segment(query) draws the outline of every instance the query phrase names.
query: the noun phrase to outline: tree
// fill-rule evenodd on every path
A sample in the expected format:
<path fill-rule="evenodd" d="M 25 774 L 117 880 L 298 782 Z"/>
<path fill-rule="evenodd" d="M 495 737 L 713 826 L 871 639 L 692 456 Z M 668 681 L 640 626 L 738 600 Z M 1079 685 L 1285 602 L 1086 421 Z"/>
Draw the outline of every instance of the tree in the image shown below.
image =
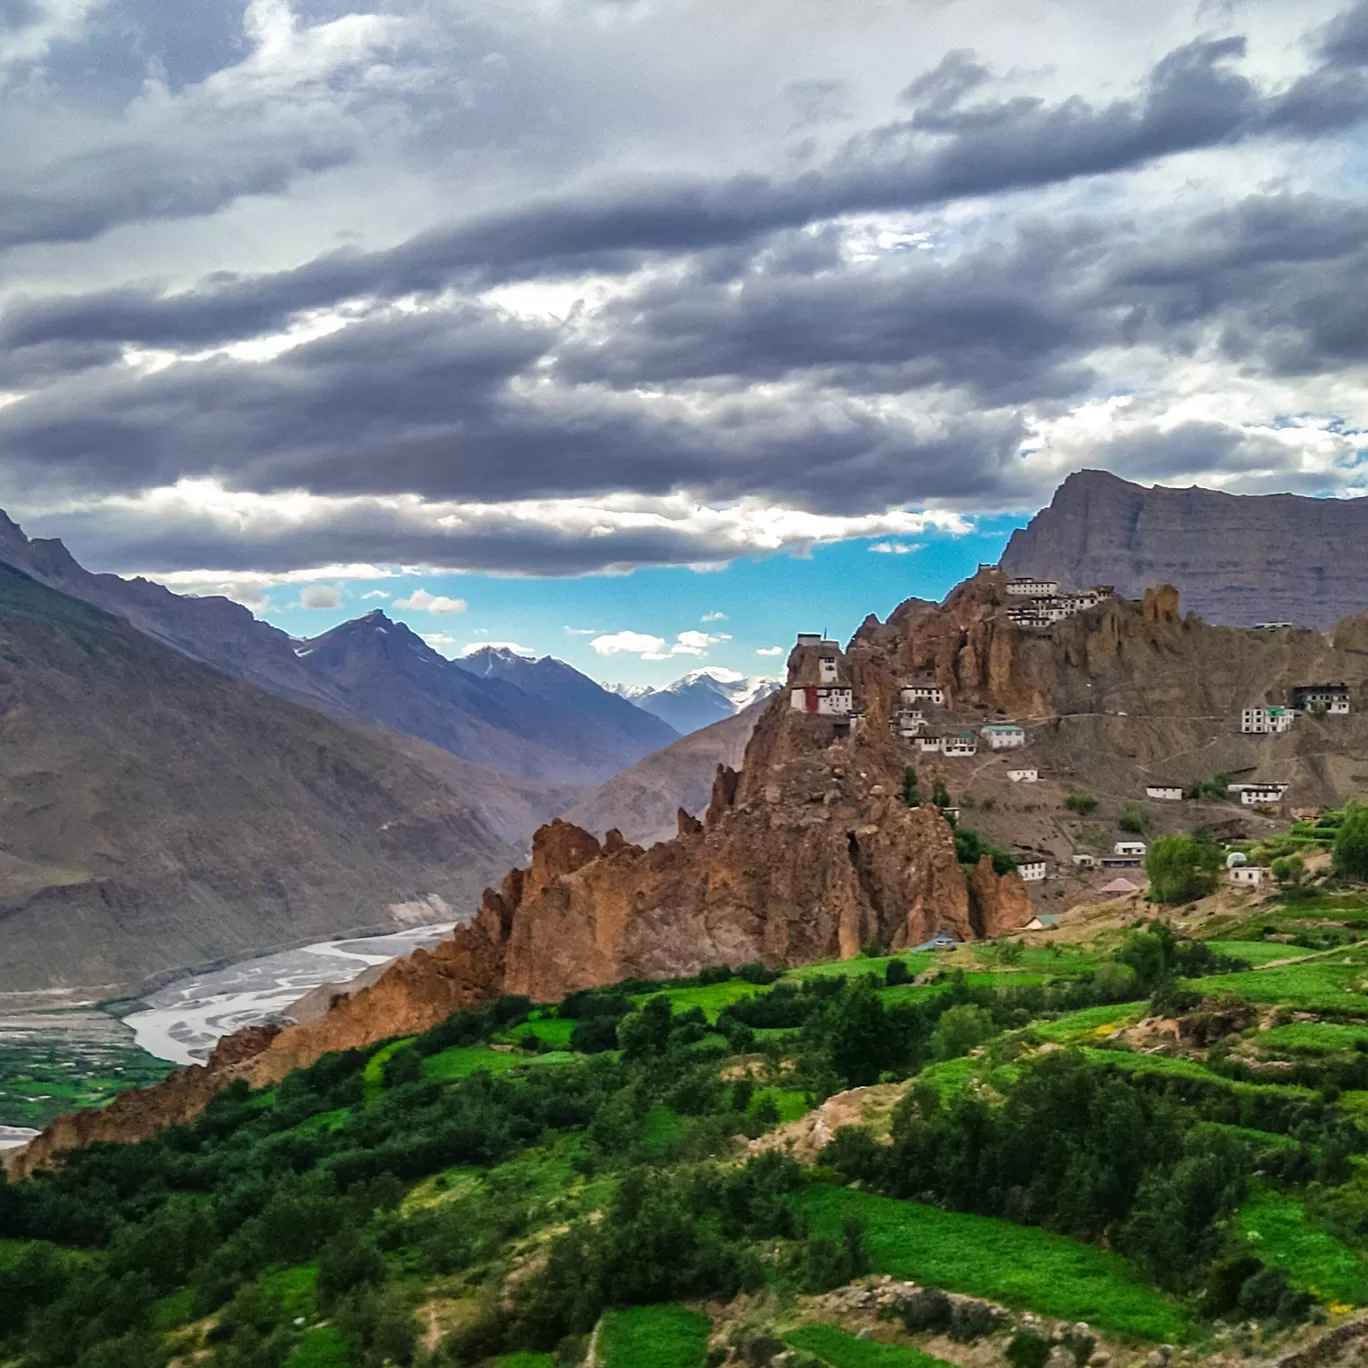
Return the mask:
<path fill-rule="evenodd" d="M 920 806 L 920 801 L 918 777 L 915 766 L 908 764 L 905 770 L 903 795 L 905 804 L 910 807 Z"/>
<path fill-rule="evenodd" d="M 933 786 L 932 801 L 935 806 L 942 809 L 952 805 L 950 795 L 943 779 L 937 778 Z"/>
<path fill-rule="evenodd" d="M 877 1082 L 882 1069 L 891 1061 L 888 1056 L 891 1034 L 882 1000 L 866 980 L 847 989 L 833 1006 L 830 1024 L 830 1047 L 833 1066 L 849 1087 L 866 1086 Z"/>
<path fill-rule="evenodd" d="M 1143 809 L 1137 803 L 1128 803 L 1118 825 L 1122 830 L 1134 834 L 1141 834 L 1146 830 L 1147 822 L 1147 817 Z"/>
<path fill-rule="evenodd" d="M 1294 886 L 1299 884 L 1305 872 L 1305 860 L 1299 855 L 1292 855 L 1274 859 L 1271 864 L 1272 873 L 1282 886 Z"/>
<path fill-rule="evenodd" d="M 1067 809 L 1081 816 L 1086 816 L 1092 813 L 1097 807 L 1097 799 L 1091 795 L 1080 793 L 1069 793 L 1064 800 L 1064 804 Z"/>
<path fill-rule="evenodd" d="M 988 1039 L 994 1030 L 991 1014 L 984 1008 L 971 1004 L 961 1004 L 949 1008 L 941 1016 L 931 1039 L 932 1050 L 937 1059 L 946 1060 L 961 1057 Z"/>
<path fill-rule="evenodd" d="M 1188 835 L 1168 835 L 1158 837 L 1150 847 L 1146 860 L 1146 870 L 1150 880 L 1150 894 L 1161 902 L 1176 903 L 1207 894 L 1214 886 L 1220 863 L 1220 850 L 1215 846 Z"/>
<path fill-rule="evenodd" d="M 1332 847 L 1332 866 L 1335 872 L 1357 881 L 1368 881 L 1368 805 L 1352 801 L 1346 807 Z"/>

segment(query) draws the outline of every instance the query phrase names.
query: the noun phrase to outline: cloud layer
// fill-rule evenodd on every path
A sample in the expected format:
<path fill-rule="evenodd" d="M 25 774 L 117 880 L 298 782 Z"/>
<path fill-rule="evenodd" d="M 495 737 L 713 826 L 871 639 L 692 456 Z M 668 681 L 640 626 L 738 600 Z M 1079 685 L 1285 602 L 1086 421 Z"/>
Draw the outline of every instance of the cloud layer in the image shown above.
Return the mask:
<path fill-rule="evenodd" d="M 664 564 L 699 565 L 859 536 L 885 555 L 914 553 L 923 534 L 965 531 L 967 515 L 1036 507 L 1068 470 L 1098 464 L 1133 478 L 1259 490 L 1358 493 L 1368 416 L 1363 129 L 1368 120 L 1368 2 L 1191 12 L 1164 2 L 1140 26 L 1076 0 L 1057 6 L 1031 31 L 982 0 L 916 19 L 866 0 L 838 16 L 810 0 L 736 7 L 715 2 L 403 0 L 387 5 L 225 0 L 180 23 L 146 0 L 33 0 L 0 35 L 0 176 L 0 500 L 35 533 L 64 536 L 95 566 L 163 575 L 278 576 L 364 563 L 556 576 Z M 687 655 L 701 631 L 599 654 Z M 451 615 L 460 602 L 418 591 L 398 606 Z"/>

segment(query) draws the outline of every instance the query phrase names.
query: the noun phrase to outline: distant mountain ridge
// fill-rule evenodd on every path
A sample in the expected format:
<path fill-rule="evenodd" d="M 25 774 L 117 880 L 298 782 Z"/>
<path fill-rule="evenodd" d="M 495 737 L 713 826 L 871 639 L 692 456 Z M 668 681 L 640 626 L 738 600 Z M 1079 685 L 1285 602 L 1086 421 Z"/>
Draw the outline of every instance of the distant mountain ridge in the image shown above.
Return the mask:
<path fill-rule="evenodd" d="M 524 672 L 544 692 L 530 693 L 496 674 L 480 674 L 438 653 L 415 632 L 378 609 L 295 646 L 296 653 L 309 671 L 328 683 L 351 708 L 398 731 L 426 740 L 459 756 L 521 778 L 600 783 L 673 738 L 674 733 L 623 700 L 617 700 L 569 667 L 553 660 Z M 517 667 L 486 658 L 484 665 L 513 673 Z M 590 707 L 575 706 L 570 696 L 588 701 Z"/>
<path fill-rule="evenodd" d="M 1139 597 L 1147 587 L 1169 582 L 1179 589 L 1185 605 L 1210 622 L 1240 627 L 1276 621 L 1325 629 L 1368 608 L 1368 499 L 1321 499 L 1289 494 L 1238 495 L 1199 488 L 1142 487 L 1104 471 L 1072 473 L 1056 491 L 1051 503 L 1011 537 L 999 564 L 1008 575 L 1051 577 L 1074 589 L 1111 582 L 1122 596 Z"/>
<path fill-rule="evenodd" d="M 477 809 L 383 740 L 247 684 L 167 647 L 112 615 L 0 564 L 0 998 L 33 1004 L 63 993 L 87 999 L 133 988 L 152 975 L 352 931 L 458 918 L 517 848 L 495 837 Z"/>
<path fill-rule="evenodd" d="M 702 667 L 661 688 L 620 685 L 614 689 L 638 707 L 664 720 L 679 733 L 684 735 L 738 714 L 758 700 L 766 697 L 778 689 L 780 681 L 766 676 L 746 676 L 724 667 Z"/>
<path fill-rule="evenodd" d="M 471 764 L 455 768 L 418 745 L 400 747 L 478 806 L 486 800 L 494 827 L 507 833 L 520 810 L 547 816 L 557 802 L 552 792 L 534 787 L 521 796 L 509 787 L 520 780 L 583 788 L 595 785 L 677 738 L 672 728 L 549 657 L 530 667 L 481 660 L 459 664 L 439 655 L 403 624 L 393 624 L 396 650 L 372 653 L 364 667 L 359 642 L 376 625 L 374 614 L 343 624 L 311 642 L 300 643 L 224 596 L 181 596 L 154 582 L 86 571 L 59 540 L 29 539 L 15 522 L 0 511 L 0 560 L 44 585 L 98 607 L 184 655 L 350 725 L 394 730 L 441 748 Z M 387 662 L 395 670 L 392 680 L 383 678 Z"/>

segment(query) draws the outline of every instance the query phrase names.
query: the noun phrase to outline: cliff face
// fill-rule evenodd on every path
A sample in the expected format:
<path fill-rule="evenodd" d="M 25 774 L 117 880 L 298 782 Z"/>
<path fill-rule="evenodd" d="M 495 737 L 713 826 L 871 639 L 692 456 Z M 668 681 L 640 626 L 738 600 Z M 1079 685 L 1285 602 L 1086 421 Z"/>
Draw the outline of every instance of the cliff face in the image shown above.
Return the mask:
<path fill-rule="evenodd" d="M 1242 496 L 1201 489 L 1144 488 L 1099 470 L 1071 474 L 1056 492 L 1051 504 L 1011 537 L 1000 564 L 1006 574 L 1055 577 L 1071 589 L 1112 582 L 1121 594 L 1137 598 L 1146 586 L 1169 582 L 1177 587 L 1187 605 L 1208 621 L 1236 626 L 1280 620 L 1324 628 L 1368 608 L 1368 566 L 1361 552 L 1368 534 L 1368 499 L 1321 499 L 1292 495 Z"/>

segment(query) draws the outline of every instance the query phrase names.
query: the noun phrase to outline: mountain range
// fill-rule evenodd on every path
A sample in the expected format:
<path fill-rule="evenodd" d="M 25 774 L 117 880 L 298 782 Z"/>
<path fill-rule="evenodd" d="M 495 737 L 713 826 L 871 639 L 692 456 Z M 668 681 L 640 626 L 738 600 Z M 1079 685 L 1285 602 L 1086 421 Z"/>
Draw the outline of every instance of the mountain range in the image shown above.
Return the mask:
<path fill-rule="evenodd" d="M 664 720 L 678 733 L 686 734 L 738 714 L 757 700 L 766 697 L 780 686 L 777 679 L 764 676 L 747 676 L 723 667 L 704 667 L 690 672 L 663 688 L 621 685 L 612 686 L 616 692 L 640 708 Z"/>
<path fill-rule="evenodd" d="M 1169 582 L 1179 590 L 1187 607 L 1209 622 L 1239 626 L 1281 621 L 1324 629 L 1368 607 L 1368 498 L 1326 499 L 1287 494 L 1239 495 L 1199 488 L 1142 487 L 1100 470 L 1072 473 L 1056 491 L 1051 503 L 1011 537 L 999 564 L 1008 575 L 1053 578 L 1074 589 L 1110 582 L 1123 595 L 1138 597 L 1145 588 Z"/>

